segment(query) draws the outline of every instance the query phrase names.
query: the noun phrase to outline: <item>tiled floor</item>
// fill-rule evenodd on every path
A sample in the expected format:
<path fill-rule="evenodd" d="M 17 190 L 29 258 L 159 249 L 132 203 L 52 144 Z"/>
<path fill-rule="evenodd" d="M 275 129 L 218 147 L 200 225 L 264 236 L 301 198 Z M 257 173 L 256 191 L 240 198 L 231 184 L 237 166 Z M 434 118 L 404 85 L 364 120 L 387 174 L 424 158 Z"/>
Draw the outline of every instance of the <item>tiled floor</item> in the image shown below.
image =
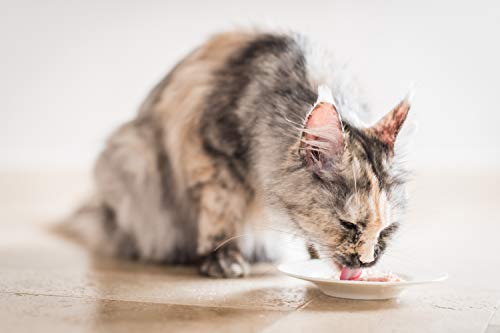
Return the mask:
<path fill-rule="evenodd" d="M 272 266 L 258 266 L 251 278 L 238 280 L 212 280 L 198 277 L 192 268 L 151 266 L 91 257 L 81 248 L 44 231 L 45 226 L 66 213 L 80 200 L 88 188 L 86 176 L 69 173 L 4 173 L 0 175 L 0 332 L 77 332 L 81 331 L 156 332 L 323 332 L 500 332 L 500 192 L 500 172 L 464 173 L 443 172 L 418 175 L 413 185 L 413 197 L 411 210 L 398 240 L 387 255 L 388 260 L 398 261 L 403 265 L 450 272 L 450 279 L 444 283 L 411 289 L 400 300 L 384 301 L 352 301 L 327 297 L 307 283 L 279 275 Z"/>

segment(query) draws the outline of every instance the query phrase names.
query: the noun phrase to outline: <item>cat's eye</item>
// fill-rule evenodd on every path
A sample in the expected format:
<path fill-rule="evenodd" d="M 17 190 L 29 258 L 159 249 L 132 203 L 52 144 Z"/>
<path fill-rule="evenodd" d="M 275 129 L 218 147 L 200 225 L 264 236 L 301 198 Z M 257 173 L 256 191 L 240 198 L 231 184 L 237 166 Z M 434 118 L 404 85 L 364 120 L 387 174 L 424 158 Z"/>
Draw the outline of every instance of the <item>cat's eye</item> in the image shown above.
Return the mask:
<path fill-rule="evenodd" d="M 358 229 L 357 225 L 351 222 L 346 221 L 341 219 L 339 219 L 341 226 L 346 229 L 349 230 L 357 231 Z"/>

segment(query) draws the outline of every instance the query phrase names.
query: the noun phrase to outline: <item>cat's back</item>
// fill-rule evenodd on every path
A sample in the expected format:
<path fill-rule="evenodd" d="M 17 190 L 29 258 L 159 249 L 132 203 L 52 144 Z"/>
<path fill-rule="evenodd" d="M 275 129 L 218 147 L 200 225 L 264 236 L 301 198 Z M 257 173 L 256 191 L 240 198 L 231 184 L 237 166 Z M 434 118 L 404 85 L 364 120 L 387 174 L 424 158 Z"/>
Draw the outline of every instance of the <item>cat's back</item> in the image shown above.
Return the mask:
<path fill-rule="evenodd" d="M 240 99 L 244 97 L 242 93 L 256 76 L 259 71 L 254 60 L 260 55 L 283 51 L 292 39 L 289 35 L 254 31 L 235 31 L 216 35 L 194 50 L 176 65 L 164 79 L 155 87 L 141 107 L 139 117 L 146 117 L 152 119 L 152 123 L 160 130 L 163 147 L 169 157 L 174 177 L 181 188 L 196 186 L 191 182 L 202 182 L 214 175 L 214 157 L 207 153 L 207 145 L 219 155 L 235 156 L 239 154 L 238 150 L 244 145 L 241 133 L 236 133 L 240 125 L 232 121 L 240 103 Z M 264 69 L 266 64 L 261 64 Z"/>
<path fill-rule="evenodd" d="M 302 37 L 293 34 L 246 31 L 218 34 L 191 52 L 154 88 L 141 107 L 138 116 L 121 127 L 111 135 L 95 166 L 96 181 L 100 202 L 94 209 L 100 221 L 110 222 L 108 217 L 112 216 L 112 229 L 124 233 L 117 240 L 134 238 L 133 253 L 142 258 L 172 262 L 186 262 L 215 245 L 209 239 L 193 240 L 194 235 L 219 235 L 214 230 L 220 227 L 219 218 L 209 218 L 225 216 L 231 221 L 247 220 L 247 214 L 259 217 L 251 220 L 264 220 L 263 205 L 252 198 L 261 197 L 265 191 L 261 181 L 268 165 L 278 165 L 292 142 L 297 140 L 291 124 L 300 124 L 316 98 L 315 90 L 320 83 L 333 87 L 335 101 L 341 112 L 353 107 L 352 94 L 344 94 L 345 83 L 338 71 L 322 61 L 324 57 Z M 103 227 L 103 235 L 110 228 Z"/>
<path fill-rule="evenodd" d="M 156 116 L 168 118 L 172 116 L 172 113 L 179 113 L 184 111 L 178 109 L 177 105 L 181 99 L 189 98 L 194 105 L 194 99 L 203 99 L 213 86 L 215 73 L 219 70 L 224 67 L 229 58 L 259 36 L 261 33 L 249 31 L 235 31 L 217 34 L 210 38 L 200 46 L 196 48 L 175 65 L 169 72 L 154 88 L 143 103 L 138 114 L 153 114 Z"/>

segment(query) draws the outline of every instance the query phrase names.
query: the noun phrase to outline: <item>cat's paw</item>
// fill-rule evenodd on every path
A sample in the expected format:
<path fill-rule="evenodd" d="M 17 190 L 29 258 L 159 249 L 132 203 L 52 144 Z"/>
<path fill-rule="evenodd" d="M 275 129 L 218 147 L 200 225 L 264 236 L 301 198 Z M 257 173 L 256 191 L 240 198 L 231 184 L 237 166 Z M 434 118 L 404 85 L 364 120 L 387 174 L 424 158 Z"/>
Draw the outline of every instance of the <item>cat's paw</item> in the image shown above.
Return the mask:
<path fill-rule="evenodd" d="M 250 270 L 250 266 L 249 265 L 242 256 L 239 251 L 229 248 L 221 248 L 205 257 L 202 262 L 199 268 L 200 274 L 211 277 L 218 278 L 237 278 L 247 276 Z"/>

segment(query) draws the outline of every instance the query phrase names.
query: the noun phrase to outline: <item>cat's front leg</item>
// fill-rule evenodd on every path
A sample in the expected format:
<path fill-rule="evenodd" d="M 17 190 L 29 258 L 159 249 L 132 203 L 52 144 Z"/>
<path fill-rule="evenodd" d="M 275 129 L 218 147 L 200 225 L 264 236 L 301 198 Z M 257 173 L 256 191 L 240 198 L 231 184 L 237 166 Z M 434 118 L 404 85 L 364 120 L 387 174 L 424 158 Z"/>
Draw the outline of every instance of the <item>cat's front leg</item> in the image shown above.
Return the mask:
<path fill-rule="evenodd" d="M 202 275 L 218 278 L 232 278 L 243 277 L 249 274 L 249 265 L 243 257 L 238 249 L 233 246 L 226 246 L 228 247 L 223 247 L 205 256 L 200 265 L 199 270 Z"/>
<path fill-rule="evenodd" d="M 243 216 L 247 201 L 247 195 L 243 187 L 239 183 L 226 179 L 217 179 L 203 185 L 201 189 L 200 198 L 198 226 L 198 236 L 197 251 L 202 259 L 199 269 L 202 275 L 218 278 L 233 278 L 246 276 L 249 272 L 249 265 L 241 254 L 237 243 L 238 239 L 233 239 L 242 230 Z"/>

